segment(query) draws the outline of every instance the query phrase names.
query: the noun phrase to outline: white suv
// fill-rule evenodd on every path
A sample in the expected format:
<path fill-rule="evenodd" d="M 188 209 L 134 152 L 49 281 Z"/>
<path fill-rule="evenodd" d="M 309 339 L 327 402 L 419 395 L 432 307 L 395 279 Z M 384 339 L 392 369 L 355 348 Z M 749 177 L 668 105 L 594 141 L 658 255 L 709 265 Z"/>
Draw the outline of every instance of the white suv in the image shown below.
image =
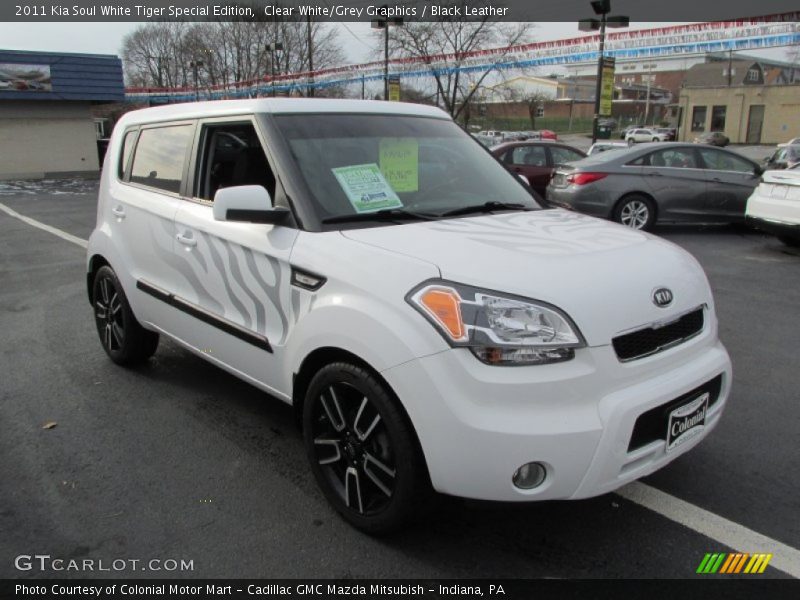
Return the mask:
<path fill-rule="evenodd" d="M 663 142 L 667 140 L 668 136 L 666 133 L 660 133 L 652 129 L 638 128 L 629 131 L 626 135 L 625 138 L 629 145 L 645 142 Z"/>
<path fill-rule="evenodd" d="M 207 360 L 297 408 L 312 471 L 328 500 L 352 524 L 371 533 L 394 529 L 425 506 L 431 490 L 471 498 L 514 502 L 595 497 L 654 471 L 696 445 L 719 422 L 732 383 L 729 358 L 718 338 L 713 298 L 703 270 L 691 256 L 671 243 L 615 224 L 558 209 L 541 209 L 529 189 L 439 109 L 400 103 L 298 99 L 261 99 L 173 105 L 127 113 L 115 127 L 102 175 L 96 228 L 89 242 L 87 283 L 102 346 L 115 363 L 130 364 L 149 359 L 163 334 Z"/>

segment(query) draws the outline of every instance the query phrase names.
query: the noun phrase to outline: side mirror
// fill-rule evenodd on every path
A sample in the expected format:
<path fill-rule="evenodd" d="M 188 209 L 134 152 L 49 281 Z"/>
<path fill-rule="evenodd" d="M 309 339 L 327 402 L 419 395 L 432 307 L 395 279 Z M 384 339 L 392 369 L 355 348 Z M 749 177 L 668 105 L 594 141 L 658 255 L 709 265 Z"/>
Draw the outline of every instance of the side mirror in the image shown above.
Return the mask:
<path fill-rule="evenodd" d="M 213 213 L 214 219 L 220 221 L 248 222 L 270 224 L 278 224 L 288 217 L 290 211 L 283 207 L 274 207 L 268 191 L 262 186 L 256 185 L 247 185 L 218 189 L 214 196 Z"/>
<path fill-rule="evenodd" d="M 754 168 L 754 176 L 761 176 L 764 172 L 764 167 L 763 169 L 760 165 L 756 165 Z"/>
<path fill-rule="evenodd" d="M 529 186 L 530 186 L 530 184 L 528 180 L 522 173 L 518 173 L 517 175 L 524 185 Z"/>

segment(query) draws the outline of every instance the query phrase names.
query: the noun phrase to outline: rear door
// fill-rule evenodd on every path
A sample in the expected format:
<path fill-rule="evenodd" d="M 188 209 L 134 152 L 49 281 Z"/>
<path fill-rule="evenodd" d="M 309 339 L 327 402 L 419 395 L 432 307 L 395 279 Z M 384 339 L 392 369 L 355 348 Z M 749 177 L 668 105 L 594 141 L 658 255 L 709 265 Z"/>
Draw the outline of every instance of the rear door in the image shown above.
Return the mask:
<path fill-rule="evenodd" d="M 552 173 L 552 168 L 549 163 L 547 153 L 543 145 L 518 145 L 507 150 L 504 156 L 504 162 L 515 172 L 525 176 L 532 188 L 543 197 Z"/>
<path fill-rule="evenodd" d="M 659 221 L 695 221 L 706 212 L 705 200 L 706 186 L 705 172 L 700 168 L 699 159 L 693 148 L 679 147 L 669 147 L 652 152 L 646 156 L 641 173 L 657 205 Z"/>
<path fill-rule="evenodd" d="M 706 202 L 712 214 L 720 220 L 738 221 L 744 219 L 747 200 L 759 182 L 759 177 L 755 174 L 756 164 L 749 161 L 732 153 L 709 147 L 700 147 L 699 151 L 707 185 L 707 197 Z"/>
<path fill-rule="evenodd" d="M 161 289 L 169 289 L 174 276 L 170 268 L 175 230 L 174 217 L 180 204 L 181 191 L 185 185 L 186 169 L 195 127 L 195 122 L 178 122 L 144 127 L 126 132 L 123 149 L 123 160 L 126 164 L 120 166 L 122 181 L 110 187 L 110 202 L 106 204 L 111 213 L 107 221 L 122 258 L 126 262 L 125 277 L 130 277 L 126 291 L 135 313 L 141 320 L 162 327 L 172 316 L 170 308 L 143 291 L 140 282 L 146 282 Z"/>
<path fill-rule="evenodd" d="M 183 201 L 175 217 L 176 231 L 175 254 L 179 261 L 175 289 L 185 308 L 184 314 L 175 323 L 177 335 L 215 361 L 228 366 L 271 389 L 280 378 L 283 350 L 291 321 L 290 254 L 299 230 L 287 226 L 214 220 L 212 211 L 214 194 L 220 188 L 244 185 L 261 185 L 268 191 L 273 202 L 286 203 L 266 154 L 263 139 L 253 118 L 236 118 L 202 120 L 198 126 L 195 155 L 191 168 L 191 197 Z"/>

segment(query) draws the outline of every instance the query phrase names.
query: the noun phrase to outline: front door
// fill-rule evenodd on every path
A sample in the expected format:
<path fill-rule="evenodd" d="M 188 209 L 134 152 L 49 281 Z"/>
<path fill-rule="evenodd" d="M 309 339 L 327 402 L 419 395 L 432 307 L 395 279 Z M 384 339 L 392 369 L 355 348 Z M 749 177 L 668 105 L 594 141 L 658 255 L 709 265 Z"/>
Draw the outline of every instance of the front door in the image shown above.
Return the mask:
<path fill-rule="evenodd" d="M 173 290 L 185 314 L 174 322 L 174 334 L 213 360 L 277 392 L 287 392 L 274 387 L 281 378 L 282 351 L 291 323 L 290 255 L 298 231 L 291 227 L 214 220 L 212 207 L 214 194 L 219 188 L 243 185 L 262 185 L 275 199 L 276 182 L 253 121 L 202 122 L 198 134 L 196 167 L 193 176 L 193 198 L 183 202 L 175 217 L 176 238 L 175 251 L 178 273 Z"/>
<path fill-rule="evenodd" d="M 549 164 L 545 148 L 541 145 L 520 145 L 509 149 L 504 156 L 504 162 L 516 173 L 523 175 L 535 191 L 543 198 L 553 171 Z"/>
<path fill-rule="evenodd" d="M 757 144 L 761 143 L 761 136 L 764 114 L 765 105 L 750 105 L 746 139 L 746 143 L 751 144 Z"/>
<path fill-rule="evenodd" d="M 760 180 L 755 171 L 755 165 L 731 153 L 708 147 L 700 147 L 699 151 L 703 163 L 707 185 L 707 198 L 706 203 L 710 215 L 716 219 L 727 221 L 738 221 L 744 219 L 747 200 Z"/>

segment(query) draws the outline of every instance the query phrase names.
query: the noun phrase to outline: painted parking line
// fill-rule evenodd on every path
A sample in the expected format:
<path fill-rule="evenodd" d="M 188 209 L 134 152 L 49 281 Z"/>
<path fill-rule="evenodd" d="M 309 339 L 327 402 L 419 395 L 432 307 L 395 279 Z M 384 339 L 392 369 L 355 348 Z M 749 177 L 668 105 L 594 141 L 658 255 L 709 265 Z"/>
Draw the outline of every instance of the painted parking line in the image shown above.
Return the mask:
<path fill-rule="evenodd" d="M 772 554 L 770 566 L 795 578 L 800 578 L 800 550 L 782 543 L 662 491 L 637 481 L 617 490 L 616 494 L 627 500 L 646 508 L 721 544 L 741 552 Z M 0 202 L 0 210 L 32 226 L 48 232 L 86 249 L 88 241 L 20 214 Z"/>
<path fill-rule="evenodd" d="M 646 508 L 735 550 L 750 553 L 773 554 L 770 566 L 796 578 L 800 578 L 800 550 L 796 549 L 694 505 L 662 491 L 637 481 L 627 485 L 615 492 L 621 497 Z"/>
<path fill-rule="evenodd" d="M 84 248 L 88 248 L 88 241 L 53 227 L 20 214 L 15 211 L 4 204 L 0 202 L 0 209 L 12 217 L 16 218 L 34 227 L 38 228 Z"/>

